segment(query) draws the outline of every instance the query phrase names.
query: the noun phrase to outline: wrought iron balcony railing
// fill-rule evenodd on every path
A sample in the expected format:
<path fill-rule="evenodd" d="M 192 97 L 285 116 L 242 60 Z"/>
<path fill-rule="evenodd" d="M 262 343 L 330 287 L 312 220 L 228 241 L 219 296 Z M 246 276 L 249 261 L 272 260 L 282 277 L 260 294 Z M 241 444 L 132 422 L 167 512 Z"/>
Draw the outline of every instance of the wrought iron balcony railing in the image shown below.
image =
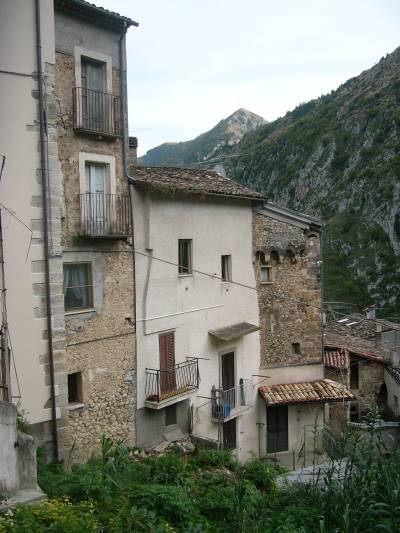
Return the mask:
<path fill-rule="evenodd" d="M 216 422 L 223 422 L 238 415 L 242 412 L 250 408 L 253 404 L 253 385 L 252 380 L 244 379 L 240 379 L 239 386 L 226 390 L 218 389 L 214 386 L 212 387 L 211 396 L 212 419 Z"/>
<path fill-rule="evenodd" d="M 152 402 L 159 403 L 198 389 L 200 379 L 197 358 L 178 364 L 165 370 L 157 369 L 146 369 L 146 380 L 145 393 L 147 402 Z"/>
<path fill-rule="evenodd" d="M 120 104 L 120 98 L 111 94 L 78 87 L 73 89 L 73 105 L 74 129 L 78 131 L 112 137 L 118 137 L 121 133 Z"/>
<path fill-rule="evenodd" d="M 120 238 L 124 238 L 130 235 L 130 207 L 129 196 L 125 194 L 84 193 L 80 197 L 81 229 L 81 235 L 93 237 Z"/>

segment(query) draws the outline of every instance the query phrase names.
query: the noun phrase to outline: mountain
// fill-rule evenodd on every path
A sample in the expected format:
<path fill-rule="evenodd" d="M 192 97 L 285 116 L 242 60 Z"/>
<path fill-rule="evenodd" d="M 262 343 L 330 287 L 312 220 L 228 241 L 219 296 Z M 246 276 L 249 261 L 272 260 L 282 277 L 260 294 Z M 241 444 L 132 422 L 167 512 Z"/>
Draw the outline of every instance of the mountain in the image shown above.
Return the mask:
<path fill-rule="evenodd" d="M 400 47 L 367 70 L 349 80 L 331 93 L 301 105 L 275 121 L 262 124 L 262 119 L 242 109 L 221 122 L 213 129 L 190 142 L 164 145 L 149 151 L 141 160 L 142 164 L 192 166 L 199 160 L 211 159 L 210 167 L 221 158 L 228 175 L 239 182 L 262 192 L 272 201 L 308 214 L 320 216 L 324 222 L 324 300 L 351 303 L 356 310 L 375 303 L 379 308 L 378 316 L 400 320 Z M 257 117 L 253 128 L 237 142 L 238 135 L 231 137 L 231 125 L 238 114 L 240 124 L 247 124 L 246 116 Z M 240 135 L 246 129 L 239 126 Z"/>
<path fill-rule="evenodd" d="M 355 303 L 358 308 L 376 303 L 379 309 L 378 316 L 400 318 L 400 46 L 370 69 L 351 79 L 329 94 L 299 106 L 284 116 L 247 134 L 232 148 L 225 149 L 222 156 L 230 155 L 224 161 L 227 174 L 242 183 L 264 193 L 272 201 L 308 214 L 320 216 L 324 221 L 324 268 L 325 300 Z"/>
<path fill-rule="evenodd" d="M 200 161 L 206 160 L 212 158 L 215 153 L 227 147 L 232 147 L 240 141 L 245 133 L 249 132 L 266 123 L 263 118 L 245 109 L 241 108 L 227 118 L 220 121 L 214 128 L 190 141 L 175 143 L 171 142 L 163 144 L 150 150 L 143 156 L 139 158 L 138 164 L 148 166 L 170 166 L 189 167 Z"/>

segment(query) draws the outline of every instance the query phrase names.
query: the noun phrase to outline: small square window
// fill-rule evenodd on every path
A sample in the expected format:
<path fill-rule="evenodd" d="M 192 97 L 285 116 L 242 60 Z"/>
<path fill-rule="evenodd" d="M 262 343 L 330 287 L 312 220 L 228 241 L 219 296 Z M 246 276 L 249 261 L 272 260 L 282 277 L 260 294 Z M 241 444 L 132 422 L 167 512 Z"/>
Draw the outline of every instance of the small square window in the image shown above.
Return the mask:
<path fill-rule="evenodd" d="M 192 274 L 192 239 L 178 239 L 178 274 Z"/>
<path fill-rule="evenodd" d="M 260 283 L 271 283 L 272 281 L 272 267 L 270 266 L 261 265 L 260 268 Z"/>
<path fill-rule="evenodd" d="M 221 280 L 225 282 L 232 281 L 231 264 L 231 255 L 222 255 L 221 258 Z"/>
<path fill-rule="evenodd" d="M 296 358 L 298 358 L 301 354 L 301 348 L 300 343 L 292 343 L 292 355 Z"/>
<path fill-rule="evenodd" d="M 68 403 L 70 404 L 79 403 L 83 403 L 82 392 L 82 377 L 81 372 L 77 372 L 68 375 Z"/>
<path fill-rule="evenodd" d="M 175 425 L 177 422 L 177 414 L 176 403 L 165 408 L 165 426 Z"/>
<path fill-rule="evenodd" d="M 63 265 L 64 279 L 64 298 L 65 312 L 93 308 L 93 292 L 92 269 L 91 263 L 68 263 Z"/>

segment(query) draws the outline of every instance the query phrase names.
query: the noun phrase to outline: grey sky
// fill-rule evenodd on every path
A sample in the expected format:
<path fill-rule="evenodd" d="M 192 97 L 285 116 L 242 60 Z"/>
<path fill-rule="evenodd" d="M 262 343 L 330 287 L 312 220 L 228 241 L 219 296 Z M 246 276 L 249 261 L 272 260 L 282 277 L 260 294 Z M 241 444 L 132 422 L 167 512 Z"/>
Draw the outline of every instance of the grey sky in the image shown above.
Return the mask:
<path fill-rule="evenodd" d="M 139 21 L 139 28 L 131 28 L 128 33 L 128 83 L 130 131 L 139 137 L 139 154 L 166 141 L 188 140 L 205 131 L 240 107 L 244 107 L 272 121 L 300 103 L 328 92 L 351 77 L 370 67 L 400 44 L 400 0 L 246 0 L 145 0 L 134 2 L 130 0 L 92 0 L 97 4 Z"/>

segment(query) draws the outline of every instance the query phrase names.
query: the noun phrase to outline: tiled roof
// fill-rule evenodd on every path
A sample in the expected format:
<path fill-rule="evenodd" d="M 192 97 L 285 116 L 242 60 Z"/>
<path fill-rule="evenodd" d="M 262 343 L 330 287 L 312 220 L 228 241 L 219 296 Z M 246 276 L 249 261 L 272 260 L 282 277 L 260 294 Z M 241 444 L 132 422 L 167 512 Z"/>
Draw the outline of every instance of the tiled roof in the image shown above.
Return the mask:
<path fill-rule="evenodd" d="M 259 387 L 259 392 L 268 406 L 295 404 L 300 404 L 314 402 L 332 402 L 344 400 L 347 402 L 355 398 L 348 389 L 343 385 L 328 379 L 322 380 L 297 383 L 272 385 Z"/>
<path fill-rule="evenodd" d="M 387 366 L 386 369 L 391 376 L 396 380 L 399 385 L 400 383 L 400 367 Z"/>
<path fill-rule="evenodd" d="M 380 349 L 375 346 L 375 342 L 354 336 L 349 334 L 345 335 L 340 335 L 326 330 L 325 327 L 324 334 L 325 358 L 325 365 L 330 366 L 326 361 L 331 361 L 329 354 L 327 359 L 327 352 L 331 352 L 341 350 L 347 350 L 349 353 L 365 359 L 369 359 L 381 363 L 385 363 L 385 353 L 383 349 Z M 335 368 L 340 368 L 336 366 Z"/>
<path fill-rule="evenodd" d="M 215 330 L 209 331 L 209 334 L 220 340 L 228 342 L 229 341 L 237 339 L 245 335 L 259 330 L 259 327 L 245 322 L 240 323 L 236 324 Z"/>
<path fill-rule="evenodd" d="M 348 369 L 349 365 L 349 351 L 345 348 L 325 347 L 324 354 L 325 361 L 325 365 L 331 368 L 340 369 Z"/>
<path fill-rule="evenodd" d="M 212 195 L 253 199 L 264 199 L 261 194 L 241 185 L 230 179 L 210 170 L 198 169 L 188 169 L 172 167 L 143 167 L 131 166 L 131 173 L 133 180 L 133 185 L 139 186 L 149 187 L 153 190 L 170 196 L 178 192 L 206 195 Z"/>
<path fill-rule="evenodd" d="M 328 323 L 326 327 L 330 331 L 342 335 L 346 335 L 348 334 L 362 338 L 367 340 L 375 338 L 378 330 L 383 332 L 395 329 L 400 329 L 400 324 L 381 319 L 372 319 L 360 314 L 350 314 L 339 319 Z"/>
<path fill-rule="evenodd" d="M 121 15 L 117 13 L 95 5 L 85 0 L 55 0 L 54 3 L 55 7 L 61 10 L 78 15 L 78 16 L 83 17 L 89 20 L 94 20 L 104 25 L 118 28 L 119 29 L 127 28 L 130 26 L 138 26 L 138 23 L 127 17 Z"/>

